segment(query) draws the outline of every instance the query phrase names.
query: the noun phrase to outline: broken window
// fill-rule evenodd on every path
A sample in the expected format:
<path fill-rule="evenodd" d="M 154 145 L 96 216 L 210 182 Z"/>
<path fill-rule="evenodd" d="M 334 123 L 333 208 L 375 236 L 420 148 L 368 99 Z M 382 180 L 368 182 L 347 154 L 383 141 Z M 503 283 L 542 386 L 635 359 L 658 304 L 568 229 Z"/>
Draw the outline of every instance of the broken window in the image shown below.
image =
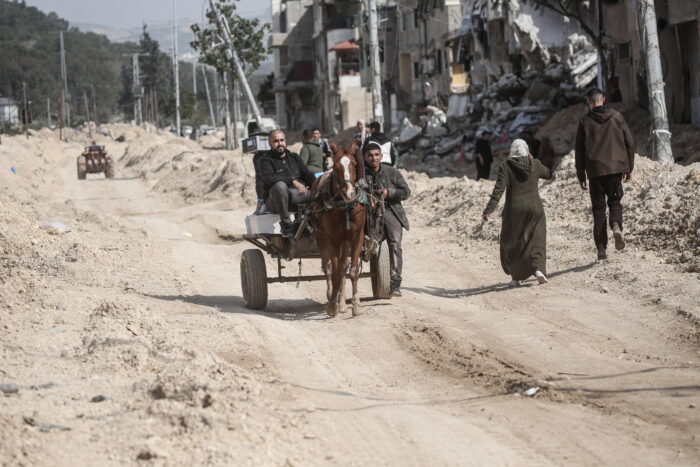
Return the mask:
<path fill-rule="evenodd" d="M 618 59 L 621 60 L 627 60 L 631 59 L 631 46 L 630 41 L 619 44 L 618 45 Z"/>

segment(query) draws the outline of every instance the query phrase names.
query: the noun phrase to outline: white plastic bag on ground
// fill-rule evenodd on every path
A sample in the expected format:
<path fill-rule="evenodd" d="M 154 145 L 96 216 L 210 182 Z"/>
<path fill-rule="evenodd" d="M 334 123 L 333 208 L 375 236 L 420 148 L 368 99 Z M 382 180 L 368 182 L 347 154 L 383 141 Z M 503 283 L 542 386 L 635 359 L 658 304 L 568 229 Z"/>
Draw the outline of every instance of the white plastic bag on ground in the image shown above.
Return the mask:
<path fill-rule="evenodd" d="M 72 231 L 66 225 L 60 222 L 56 221 L 53 221 L 42 224 L 40 228 L 47 231 L 47 233 L 54 235 L 58 235 L 66 233 Z"/>

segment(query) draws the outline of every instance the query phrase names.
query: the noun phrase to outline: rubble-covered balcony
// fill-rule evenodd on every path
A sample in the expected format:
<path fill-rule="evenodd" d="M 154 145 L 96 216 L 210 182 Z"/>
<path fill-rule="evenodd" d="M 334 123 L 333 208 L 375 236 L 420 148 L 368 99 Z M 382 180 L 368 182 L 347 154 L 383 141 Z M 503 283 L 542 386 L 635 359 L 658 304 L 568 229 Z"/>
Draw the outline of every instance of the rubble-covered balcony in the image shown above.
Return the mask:
<path fill-rule="evenodd" d="M 344 89 L 350 87 L 356 87 L 361 86 L 360 71 L 360 48 L 358 44 L 352 40 L 342 42 L 332 47 L 329 63 L 329 67 L 331 67 L 331 81 L 336 88 Z"/>
<path fill-rule="evenodd" d="M 323 30 L 328 31 L 338 29 L 352 29 L 354 26 L 354 20 L 355 16 L 360 14 L 362 10 L 362 1 L 353 0 L 348 1 L 340 1 L 332 3 L 326 3 L 323 5 L 322 22 Z"/>
<path fill-rule="evenodd" d="M 314 61 L 297 61 L 293 63 L 280 68 L 280 77 L 275 80 L 275 90 L 310 88 L 314 87 Z"/>

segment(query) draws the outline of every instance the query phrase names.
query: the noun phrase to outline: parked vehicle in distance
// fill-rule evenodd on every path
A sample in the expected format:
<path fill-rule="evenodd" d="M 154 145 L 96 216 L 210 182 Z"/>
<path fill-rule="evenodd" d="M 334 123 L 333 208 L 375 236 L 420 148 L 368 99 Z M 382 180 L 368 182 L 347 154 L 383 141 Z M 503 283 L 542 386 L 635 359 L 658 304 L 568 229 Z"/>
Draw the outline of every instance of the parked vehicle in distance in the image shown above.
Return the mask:
<path fill-rule="evenodd" d="M 211 126 L 203 125 L 202 124 L 199 128 L 200 135 L 212 135 L 216 133 L 216 128 Z"/>
<path fill-rule="evenodd" d="M 245 138 L 249 137 L 261 132 L 269 132 L 277 128 L 278 128 L 277 122 L 272 118 L 268 117 L 262 117 L 262 129 L 254 118 L 247 120 L 245 130 L 246 128 Z"/>

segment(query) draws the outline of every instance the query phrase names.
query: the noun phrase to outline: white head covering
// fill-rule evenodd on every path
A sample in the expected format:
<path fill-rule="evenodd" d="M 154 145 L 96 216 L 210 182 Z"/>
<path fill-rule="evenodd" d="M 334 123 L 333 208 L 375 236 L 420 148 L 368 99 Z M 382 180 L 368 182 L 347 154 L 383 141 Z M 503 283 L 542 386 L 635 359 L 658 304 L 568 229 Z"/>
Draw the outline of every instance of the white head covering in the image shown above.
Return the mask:
<path fill-rule="evenodd" d="M 525 157 L 529 157 L 529 148 L 527 144 L 524 140 L 520 139 L 515 139 L 512 144 L 510 150 L 509 158 Z"/>

